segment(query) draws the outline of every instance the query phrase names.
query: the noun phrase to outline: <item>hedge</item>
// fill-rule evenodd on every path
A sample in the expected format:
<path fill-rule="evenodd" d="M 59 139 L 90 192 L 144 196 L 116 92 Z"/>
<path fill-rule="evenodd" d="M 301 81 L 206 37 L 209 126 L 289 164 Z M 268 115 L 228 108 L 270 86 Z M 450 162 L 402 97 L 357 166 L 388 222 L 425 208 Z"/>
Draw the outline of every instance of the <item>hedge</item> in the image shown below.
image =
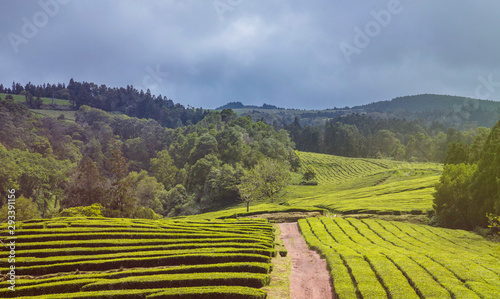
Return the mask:
<path fill-rule="evenodd" d="M 262 290 L 245 287 L 227 286 L 218 286 L 214 287 L 201 287 L 179 288 L 172 288 L 162 292 L 152 294 L 146 297 L 149 299 L 158 298 L 168 298 L 191 299 L 211 299 L 215 298 L 222 299 L 265 299 L 267 296 L 266 292 Z"/>
<path fill-rule="evenodd" d="M 111 290 L 91 292 L 82 292 L 74 293 L 56 294 L 46 295 L 25 297 L 22 299 L 106 299 L 144 299 L 147 295 L 152 294 L 158 292 L 164 291 L 164 289 L 142 289 L 138 290 L 133 289 L 129 290 Z"/>
<path fill-rule="evenodd" d="M 62 263 L 27 267 L 16 267 L 16 275 L 31 275 L 35 276 L 61 272 L 72 272 L 76 270 L 85 271 L 100 271 L 123 268 L 173 266 L 182 265 L 213 264 L 231 262 L 269 262 L 270 257 L 257 254 L 218 253 L 188 254 L 167 256 L 140 258 L 122 258 L 107 260 L 92 260 L 81 262 Z M 8 271 L 8 268 L 1 268 L 0 271 Z"/>
<path fill-rule="evenodd" d="M 39 258 L 43 257 L 60 256 L 82 255 L 86 255 L 109 254 L 123 252 L 134 252 L 139 251 L 143 252 L 148 251 L 171 250 L 182 250 L 208 248 L 220 248 L 224 247 L 231 248 L 249 248 L 265 250 L 269 250 L 270 245 L 251 243 L 251 244 L 234 242 L 229 243 L 221 242 L 213 242 L 209 243 L 177 243 L 165 245 L 151 245 L 129 246 L 96 247 L 81 247 L 59 248 L 43 248 L 28 250 L 18 250 L 17 253 L 20 256 L 26 256 Z"/>
<path fill-rule="evenodd" d="M 219 286 L 217 285 L 244 286 L 258 288 L 264 287 L 270 283 L 270 276 L 265 274 L 226 272 L 213 272 L 207 273 L 172 274 L 134 277 L 111 280 L 104 280 L 88 284 L 82 287 L 82 291 L 92 291 L 120 289 L 137 289 L 166 288 L 188 287 L 199 286 Z"/>
<path fill-rule="evenodd" d="M 154 268 L 146 269 L 126 270 L 109 273 L 74 274 L 40 279 L 17 279 L 16 282 L 19 285 L 25 286 L 62 281 L 81 279 L 92 279 L 96 278 L 107 279 L 115 279 L 133 276 L 141 276 L 165 274 L 197 273 L 216 272 L 243 272 L 252 273 L 269 274 L 271 270 L 271 264 L 267 263 L 260 263 L 252 262 L 248 263 L 241 262 L 237 263 L 224 263 L 218 264 L 179 266 L 174 266 L 166 268 Z M 8 281 L 0 282 L 0 288 L 6 288 L 11 285 Z"/>
<path fill-rule="evenodd" d="M 257 254 L 270 257 L 276 256 L 276 250 L 272 249 L 246 248 L 226 248 L 203 248 L 195 249 L 175 250 L 153 251 L 144 251 L 124 252 L 111 254 L 93 255 L 71 256 L 56 256 L 44 258 L 38 258 L 24 257 L 16 258 L 16 267 L 25 267 L 43 265 L 57 263 L 82 262 L 90 260 L 108 260 L 128 257 L 129 258 L 154 257 L 154 256 L 161 257 L 179 256 L 180 255 L 197 253 L 197 254 L 220 253 L 236 253 Z"/>
<path fill-rule="evenodd" d="M 208 239 L 204 238 L 199 239 L 105 239 L 62 241 L 42 242 L 20 243 L 16 244 L 16 249 L 23 250 L 54 248 L 88 247 L 90 248 L 94 247 L 115 246 L 123 246 L 140 244 L 146 246 L 150 245 L 167 244 L 201 243 L 206 243 Z M 269 248 L 273 246 L 271 243 L 260 240 L 256 240 L 252 238 L 232 237 L 230 238 L 218 238 L 216 242 L 234 242 L 246 244 L 256 244 L 263 245 Z"/>
<path fill-rule="evenodd" d="M 82 279 L 65 281 L 61 281 L 49 283 L 40 284 L 28 286 L 16 286 L 15 291 L 6 288 L 0 289 L 0 298 L 10 298 L 24 296 L 32 296 L 49 294 L 58 293 L 64 293 L 79 292 L 83 286 L 100 281 L 101 280 L 93 278 L 95 279 Z"/>

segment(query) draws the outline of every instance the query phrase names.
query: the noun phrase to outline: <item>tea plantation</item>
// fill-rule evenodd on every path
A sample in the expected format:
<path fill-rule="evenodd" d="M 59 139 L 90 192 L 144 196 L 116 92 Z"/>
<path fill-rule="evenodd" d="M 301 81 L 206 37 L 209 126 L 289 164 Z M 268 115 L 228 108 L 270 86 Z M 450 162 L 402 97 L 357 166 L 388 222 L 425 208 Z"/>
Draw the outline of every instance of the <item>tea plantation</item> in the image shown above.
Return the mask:
<path fill-rule="evenodd" d="M 327 209 L 333 213 L 348 214 L 358 214 L 362 213 L 375 214 L 413 214 L 422 215 L 432 210 L 432 204 L 434 188 L 442 171 L 442 165 L 434 163 L 412 163 L 386 160 L 351 158 L 304 152 L 297 152 L 303 165 L 312 168 L 316 174 L 317 186 L 291 186 L 285 200 L 289 206 L 298 207 L 315 207 Z"/>
<path fill-rule="evenodd" d="M 275 254 L 273 228 L 266 220 L 255 220 L 144 220 L 97 218 L 56 218 L 52 219 L 26 221 L 16 228 L 16 254 L 15 261 L 16 287 L 14 292 L 7 288 L 10 284 L 5 278 L 0 284 L 0 298 L 178 298 L 265 298 L 267 293 L 259 288 L 269 284 L 271 267 L 270 260 Z M 3 274 L 9 271 L 5 262 L 0 270 Z M 0 237 L 7 238 L 7 233 L 4 227 Z"/>
<path fill-rule="evenodd" d="M 343 218 L 322 218 L 299 219 L 300 229 L 310 247 L 318 251 L 326 258 L 333 280 L 335 293 L 339 299 L 354 298 L 486 298 L 496 299 L 500 293 L 500 245 L 486 240 L 470 232 L 437 228 L 428 226 L 379 220 L 362 220 Z"/>

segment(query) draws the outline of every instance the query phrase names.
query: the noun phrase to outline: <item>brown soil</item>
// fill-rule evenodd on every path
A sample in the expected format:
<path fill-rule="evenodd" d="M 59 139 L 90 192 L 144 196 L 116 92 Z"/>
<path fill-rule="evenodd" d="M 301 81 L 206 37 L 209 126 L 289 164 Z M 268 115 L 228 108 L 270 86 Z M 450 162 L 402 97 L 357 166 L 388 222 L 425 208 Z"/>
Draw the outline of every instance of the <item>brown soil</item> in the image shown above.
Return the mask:
<path fill-rule="evenodd" d="M 330 277 L 327 270 L 326 261 L 320 257 L 318 253 L 309 249 L 299 230 L 297 223 L 280 223 L 281 234 L 281 238 L 292 260 L 292 271 L 290 277 L 290 299 L 334 299 Z"/>

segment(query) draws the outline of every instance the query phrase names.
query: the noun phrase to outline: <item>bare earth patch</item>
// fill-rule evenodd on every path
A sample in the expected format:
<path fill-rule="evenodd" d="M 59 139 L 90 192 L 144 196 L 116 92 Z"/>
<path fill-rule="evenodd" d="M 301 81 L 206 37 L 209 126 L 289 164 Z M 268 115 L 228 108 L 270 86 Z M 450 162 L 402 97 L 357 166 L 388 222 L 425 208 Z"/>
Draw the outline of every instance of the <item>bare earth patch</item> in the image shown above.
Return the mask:
<path fill-rule="evenodd" d="M 292 271 L 290 277 L 290 298 L 311 299 L 333 299 L 334 297 L 329 274 L 327 270 L 326 261 L 320 257 L 318 253 L 309 249 L 299 230 L 297 223 L 280 223 L 281 234 L 281 238 L 292 260 Z"/>

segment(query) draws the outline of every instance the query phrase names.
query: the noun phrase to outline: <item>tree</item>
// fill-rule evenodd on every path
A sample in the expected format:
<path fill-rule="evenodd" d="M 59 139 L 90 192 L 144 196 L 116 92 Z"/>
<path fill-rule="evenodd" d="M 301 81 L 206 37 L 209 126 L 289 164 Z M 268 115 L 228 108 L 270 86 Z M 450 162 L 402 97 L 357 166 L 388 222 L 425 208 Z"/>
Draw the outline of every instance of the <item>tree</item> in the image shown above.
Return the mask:
<path fill-rule="evenodd" d="M 15 199 L 15 221 L 23 221 L 32 219 L 37 218 L 38 214 L 37 205 L 32 200 L 21 195 Z M 4 223 L 7 222 L 8 210 L 8 205 L 4 204 L 0 210 L 0 217 L 2 217 L 0 221 Z"/>
<path fill-rule="evenodd" d="M 111 180 L 111 184 L 108 190 L 107 202 L 105 204 L 107 215 L 105 216 L 118 217 L 131 217 L 135 207 L 135 202 L 133 198 L 132 190 L 131 186 L 132 182 L 131 178 L 127 178 L 128 168 L 128 162 L 124 157 L 117 142 L 113 141 L 110 145 L 108 157 L 106 165 L 107 165 L 110 172 Z"/>
<path fill-rule="evenodd" d="M 159 182 L 163 184 L 165 190 L 169 190 L 179 183 L 176 179 L 177 174 L 179 170 L 175 165 L 174 162 L 169 153 L 168 150 L 163 150 L 158 152 L 156 158 L 152 158 L 150 161 L 150 171 L 157 180 Z"/>
<path fill-rule="evenodd" d="M 74 171 L 64 192 L 64 198 L 61 205 L 67 208 L 79 206 L 89 206 L 96 203 L 103 203 L 105 195 L 106 185 L 106 180 L 102 177 L 96 164 L 90 157 L 84 156 Z"/>
<path fill-rule="evenodd" d="M 481 157 L 478 163 L 478 170 L 474 177 L 473 181 L 470 188 L 473 197 L 475 201 L 475 216 L 477 224 L 486 227 L 487 221 L 485 214 L 492 213 L 496 215 L 500 215 L 500 121 L 498 121 L 491 131 L 486 140 L 483 149 L 481 153 Z"/>
<path fill-rule="evenodd" d="M 471 229 L 478 224 L 474 218 L 474 201 L 469 191 L 469 186 L 477 169 L 476 165 L 462 164 L 449 164 L 445 166 L 444 170 L 439 183 L 435 186 L 436 191 L 434 194 L 434 209 L 436 214 L 434 220 L 438 225 L 452 228 Z"/>
<path fill-rule="evenodd" d="M 269 158 L 267 158 L 262 160 L 253 168 L 245 173 L 241 179 L 241 184 L 237 185 L 241 199 L 247 203 L 247 212 L 249 209 L 249 204 L 251 200 L 268 199 L 273 201 L 283 195 L 286 188 L 290 183 L 291 180 L 290 167 L 286 162 L 279 162 Z"/>
<path fill-rule="evenodd" d="M 444 163 L 445 164 L 452 164 L 469 163 L 470 158 L 469 157 L 469 149 L 467 145 L 468 144 L 460 143 L 454 143 L 449 146 L 446 157 Z"/>

